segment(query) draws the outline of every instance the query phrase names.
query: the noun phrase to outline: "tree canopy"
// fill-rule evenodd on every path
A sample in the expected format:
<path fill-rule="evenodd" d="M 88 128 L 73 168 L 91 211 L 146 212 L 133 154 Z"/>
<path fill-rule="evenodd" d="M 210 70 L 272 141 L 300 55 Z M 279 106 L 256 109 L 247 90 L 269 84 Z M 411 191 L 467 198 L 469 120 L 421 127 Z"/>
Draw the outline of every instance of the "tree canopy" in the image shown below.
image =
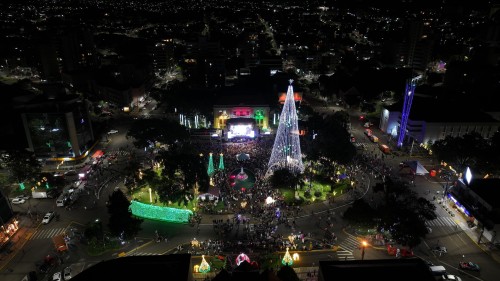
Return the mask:
<path fill-rule="evenodd" d="M 490 168 L 484 166 L 485 161 L 487 164 L 487 157 L 490 146 L 487 140 L 482 137 L 478 132 L 472 132 L 461 136 L 454 137 L 452 136 L 447 136 L 443 139 L 437 141 L 432 144 L 431 149 L 440 161 L 444 161 L 458 168 L 459 171 L 464 170 L 467 166 L 475 167 L 482 170 Z"/>
<path fill-rule="evenodd" d="M 344 218 L 359 226 L 370 228 L 377 227 L 382 231 L 388 231 L 393 239 L 400 244 L 413 248 L 421 243 L 422 239 L 428 232 L 425 222 L 436 218 L 435 207 L 432 203 L 424 198 L 418 196 L 415 192 L 411 190 L 402 182 L 395 182 L 389 179 L 385 183 L 386 186 L 385 201 L 373 207 L 362 199 L 356 200 L 344 213 Z"/>
<path fill-rule="evenodd" d="M 4 159 L 7 167 L 10 173 L 9 176 L 10 180 L 14 181 L 19 183 L 29 181 L 36 181 L 36 177 L 41 173 L 41 164 L 36 158 L 35 154 L 26 150 L 14 150 L 8 152 Z"/>
<path fill-rule="evenodd" d="M 127 133 L 127 137 L 132 137 L 134 146 L 138 148 L 150 147 L 151 146 L 158 142 L 162 144 L 171 145 L 179 141 L 184 141 L 189 138 L 189 134 L 185 127 L 181 126 L 177 121 L 166 119 L 137 119 L 132 125 Z"/>
<path fill-rule="evenodd" d="M 323 157 L 340 164 L 345 164 L 350 163 L 356 154 L 356 149 L 350 141 L 350 136 L 346 128 L 348 126 L 342 121 L 345 121 L 345 114 L 339 113 L 332 116 L 329 116 L 324 119 L 318 115 L 312 116 L 308 121 L 308 129 L 312 135 L 313 133 L 315 138 L 306 140 L 305 145 L 305 149 L 307 156 L 310 160 L 318 160 Z"/>
<path fill-rule="evenodd" d="M 129 207 L 131 203 L 120 189 L 116 189 L 109 197 L 109 200 L 107 206 L 108 212 L 110 216 L 108 224 L 111 234 L 118 236 L 123 235 L 123 238 L 130 238 L 135 236 L 141 229 L 140 225 L 144 221 L 133 216 Z"/>

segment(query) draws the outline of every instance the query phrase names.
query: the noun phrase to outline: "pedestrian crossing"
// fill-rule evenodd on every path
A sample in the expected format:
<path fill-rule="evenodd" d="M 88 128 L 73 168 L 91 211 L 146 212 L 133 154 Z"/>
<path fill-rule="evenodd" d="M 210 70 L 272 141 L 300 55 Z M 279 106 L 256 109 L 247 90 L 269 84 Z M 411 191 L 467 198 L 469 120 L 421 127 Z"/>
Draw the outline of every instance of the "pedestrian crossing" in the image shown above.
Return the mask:
<path fill-rule="evenodd" d="M 351 251 L 341 250 L 336 251 L 339 262 L 340 261 L 350 261 L 355 260 L 355 259 L 352 252 Z"/>
<path fill-rule="evenodd" d="M 347 238 L 339 244 L 340 249 L 337 252 L 337 254 L 338 260 L 342 261 L 351 260 L 355 260 L 353 253 L 354 251 L 359 249 L 360 245 L 360 241 L 355 237 L 349 236 L 347 236 Z"/>
<path fill-rule="evenodd" d="M 342 250 L 346 250 L 352 252 L 359 249 L 360 245 L 360 241 L 355 237 L 351 236 L 348 236 L 345 240 L 340 243 L 339 245 Z"/>
<path fill-rule="evenodd" d="M 139 252 L 136 251 L 127 253 L 126 254 L 125 256 L 148 256 L 159 255 L 163 255 L 160 253 L 144 252 Z"/>
<path fill-rule="evenodd" d="M 47 229 L 37 230 L 30 238 L 30 240 L 41 239 L 45 239 L 54 237 L 65 232 L 65 228 L 50 228 L 52 229 Z"/>
<path fill-rule="evenodd" d="M 426 226 L 456 226 L 457 224 L 452 217 L 439 217 L 433 220 L 425 222 Z"/>

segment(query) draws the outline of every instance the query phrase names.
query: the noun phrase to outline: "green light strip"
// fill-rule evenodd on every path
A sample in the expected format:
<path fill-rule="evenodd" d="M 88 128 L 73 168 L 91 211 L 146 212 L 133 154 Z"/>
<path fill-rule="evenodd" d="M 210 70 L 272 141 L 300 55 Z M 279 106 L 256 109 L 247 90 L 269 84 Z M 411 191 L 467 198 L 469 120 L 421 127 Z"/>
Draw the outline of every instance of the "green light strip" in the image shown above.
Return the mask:
<path fill-rule="evenodd" d="M 190 210 L 166 207 L 156 206 L 142 203 L 135 200 L 131 202 L 130 208 L 133 215 L 141 218 L 157 220 L 169 222 L 184 223 L 189 222 L 189 218 L 194 213 Z"/>

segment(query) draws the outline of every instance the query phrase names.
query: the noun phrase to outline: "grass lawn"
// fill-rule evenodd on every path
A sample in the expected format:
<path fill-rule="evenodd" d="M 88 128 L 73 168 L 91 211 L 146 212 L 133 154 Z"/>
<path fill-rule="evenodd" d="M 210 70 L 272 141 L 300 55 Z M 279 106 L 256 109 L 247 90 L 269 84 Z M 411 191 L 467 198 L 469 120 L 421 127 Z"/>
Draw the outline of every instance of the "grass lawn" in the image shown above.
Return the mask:
<path fill-rule="evenodd" d="M 322 200 L 327 200 L 327 195 L 330 194 L 334 196 L 338 196 L 346 192 L 346 189 L 350 187 L 349 180 L 345 180 L 337 183 L 333 186 L 333 192 L 331 192 L 330 184 L 327 184 L 314 181 L 313 180 L 311 184 L 307 183 L 300 187 L 300 188 L 297 192 L 299 197 L 303 200 L 313 202 L 317 200 L 324 201 Z M 280 192 L 283 194 L 285 202 L 289 203 L 296 202 L 294 190 L 287 188 L 280 188 Z M 305 198 L 305 193 L 310 187 L 310 198 Z M 315 195 L 316 192 L 321 192 L 321 196 L 317 197 Z"/>

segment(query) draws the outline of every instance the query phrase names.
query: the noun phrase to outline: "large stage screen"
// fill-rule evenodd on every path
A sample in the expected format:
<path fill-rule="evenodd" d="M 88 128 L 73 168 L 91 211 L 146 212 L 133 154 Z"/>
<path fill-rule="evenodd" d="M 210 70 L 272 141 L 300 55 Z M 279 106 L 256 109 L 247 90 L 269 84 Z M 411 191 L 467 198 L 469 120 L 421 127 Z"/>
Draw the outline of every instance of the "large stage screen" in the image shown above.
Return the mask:
<path fill-rule="evenodd" d="M 227 139 L 231 139 L 235 137 L 247 137 L 254 138 L 255 136 L 255 132 L 253 124 L 231 124 L 227 133 Z"/>

